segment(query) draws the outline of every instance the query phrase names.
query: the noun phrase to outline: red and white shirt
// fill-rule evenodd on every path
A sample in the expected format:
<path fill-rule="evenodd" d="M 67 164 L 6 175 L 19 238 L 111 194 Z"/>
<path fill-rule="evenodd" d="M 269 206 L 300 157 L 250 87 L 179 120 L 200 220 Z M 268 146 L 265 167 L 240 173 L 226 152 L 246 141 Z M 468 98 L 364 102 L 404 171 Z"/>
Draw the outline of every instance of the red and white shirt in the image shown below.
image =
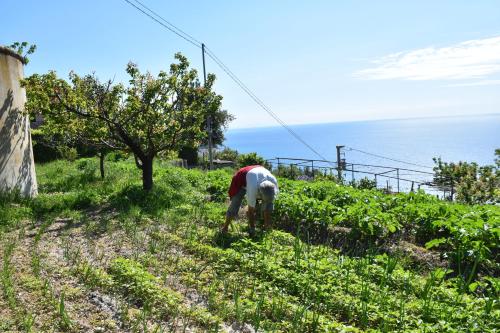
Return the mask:
<path fill-rule="evenodd" d="M 245 188 L 247 192 L 247 202 L 250 207 L 255 207 L 258 194 L 259 185 L 264 181 L 268 180 L 269 181 L 276 185 L 276 189 L 278 189 L 277 179 L 271 174 L 271 172 L 262 166 L 258 165 L 252 165 L 239 169 L 233 177 L 229 190 L 229 197 L 231 198 L 237 194 L 242 188 Z"/>

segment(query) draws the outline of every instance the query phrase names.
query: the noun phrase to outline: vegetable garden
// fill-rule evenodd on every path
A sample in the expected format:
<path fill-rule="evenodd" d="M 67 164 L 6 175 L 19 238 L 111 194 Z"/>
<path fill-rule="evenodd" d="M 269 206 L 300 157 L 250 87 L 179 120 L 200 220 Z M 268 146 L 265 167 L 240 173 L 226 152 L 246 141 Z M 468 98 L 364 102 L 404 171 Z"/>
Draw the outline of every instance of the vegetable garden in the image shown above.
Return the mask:
<path fill-rule="evenodd" d="M 326 181 L 313 182 L 280 180 L 280 192 L 274 211 L 275 230 L 248 238 L 246 220 L 237 220 L 225 237 L 217 231 L 224 218 L 227 188 L 233 171 L 227 170 L 208 172 L 175 168 L 159 162 L 155 167 L 155 188 L 149 193 L 143 191 L 132 161 L 109 162 L 109 176 L 103 180 L 96 176 L 97 162 L 85 159 L 72 163 L 60 161 L 38 166 L 41 194 L 33 200 L 20 199 L 14 195 L 0 199 L 2 293 L 0 299 L 0 331 L 30 331 L 193 332 L 386 332 L 401 331 L 424 332 L 496 332 L 500 321 L 498 244 L 500 240 L 500 208 L 495 206 L 469 206 L 443 202 L 422 193 L 386 195 L 374 190 L 359 190 Z M 403 243 L 437 259 L 424 264 L 400 250 Z"/>

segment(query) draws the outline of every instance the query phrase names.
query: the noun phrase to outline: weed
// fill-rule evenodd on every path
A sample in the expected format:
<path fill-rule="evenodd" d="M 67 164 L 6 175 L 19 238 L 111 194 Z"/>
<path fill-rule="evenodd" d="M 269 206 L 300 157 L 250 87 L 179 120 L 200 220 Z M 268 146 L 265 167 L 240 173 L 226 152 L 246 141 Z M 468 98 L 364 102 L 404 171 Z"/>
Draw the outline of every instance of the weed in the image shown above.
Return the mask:
<path fill-rule="evenodd" d="M 27 312 L 24 317 L 23 320 L 22 324 L 23 328 L 26 333 L 30 333 L 34 331 L 34 327 L 36 319 L 36 318 L 31 312 Z"/>
<path fill-rule="evenodd" d="M 69 330 L 73 327 L 73 323 L 70 318 L 67 312 L 65 304 L 65 293 L 63 290 L 60 295 L 59 301 L 58 304 L 59 324 L 61 329 L 65 331 Z"/>
<path fill-rule="evenodd" d="M 10 308 L 15 311 L 17 304 L 17 302 L 15 290 L 13 278 L 13 268 L 11 262 L 11 258 L 15 248 L 16 244 L 14 240 L 8 240 L 5 246 L 3 256 L 3 264 L 2 268 L 1 277 L 3 291 L 4 297 L 7 301 Z"/>

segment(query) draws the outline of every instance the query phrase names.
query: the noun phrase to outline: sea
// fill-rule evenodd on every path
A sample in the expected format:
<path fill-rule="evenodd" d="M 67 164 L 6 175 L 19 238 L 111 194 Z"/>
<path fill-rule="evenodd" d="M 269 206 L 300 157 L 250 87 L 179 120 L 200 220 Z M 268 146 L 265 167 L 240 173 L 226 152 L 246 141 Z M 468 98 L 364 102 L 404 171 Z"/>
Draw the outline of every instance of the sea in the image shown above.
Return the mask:
<path fill-rule="evenodd" d="M 408 181 L 400 181 L 400 188 L 409 190 L 412 179 L 419 184 L 432 180 L 433 157 L 441 157 L 443 161 L 454 162 L 462 161 L 476 162 L 480 165 L 493 164 L 495 159 L 494 150 L 500 147 L 500 114 L 492 114 L 477 116 L 465 116 L 346 122 L 296 125 L 288 126 L 300 139 L 281 126 L 234 129 L 227 130 L 224 145 L 243 153 L 255 152 L 274 163 L 280 158 L 280 164 L 292 163 L 309 166 L 311 162 L 285 159 L 306 159 L 337 161 L 336 145 L 341 145 L 341 159 L 345 159 L 344 178 L 353 180 L 362 177 L 374 178 L 376 174 L 387 172 L 376 177 L 380 187 L 389 186 L 395 190 L 398 176 Z M 332 167 L 328 163 L 312 162 L 313 166 Z M 351 169 L 368 172 L 350 172 Z"/>

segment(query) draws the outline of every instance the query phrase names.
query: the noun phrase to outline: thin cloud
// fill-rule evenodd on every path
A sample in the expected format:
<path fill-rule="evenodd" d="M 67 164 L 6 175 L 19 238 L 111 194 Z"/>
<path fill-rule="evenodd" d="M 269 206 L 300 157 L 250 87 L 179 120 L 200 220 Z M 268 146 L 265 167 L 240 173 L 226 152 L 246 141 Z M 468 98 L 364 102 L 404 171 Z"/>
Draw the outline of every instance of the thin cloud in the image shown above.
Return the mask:
<path fill-rule="evenodd" d="M 467 82 L 450 84 L 446 85 L 446 87 L 464 87 L 481 86 L 496 85 L 500 85 L 500 80 L 482 80 L 480 81 Z"/>
<path fill-rule="evenodd" d="M 354 76 L 358 78 L 372 80 L 402 79 L 405 80 L 456 80 L 484 78 L 492 74 L 500 72 L 500 36 L 496 37 L 472 40 L 441 48 L 430 47 L 416 50 L 396 53 L 385 56 L 372 62 L 377 66 L 355 72 Z"/>

